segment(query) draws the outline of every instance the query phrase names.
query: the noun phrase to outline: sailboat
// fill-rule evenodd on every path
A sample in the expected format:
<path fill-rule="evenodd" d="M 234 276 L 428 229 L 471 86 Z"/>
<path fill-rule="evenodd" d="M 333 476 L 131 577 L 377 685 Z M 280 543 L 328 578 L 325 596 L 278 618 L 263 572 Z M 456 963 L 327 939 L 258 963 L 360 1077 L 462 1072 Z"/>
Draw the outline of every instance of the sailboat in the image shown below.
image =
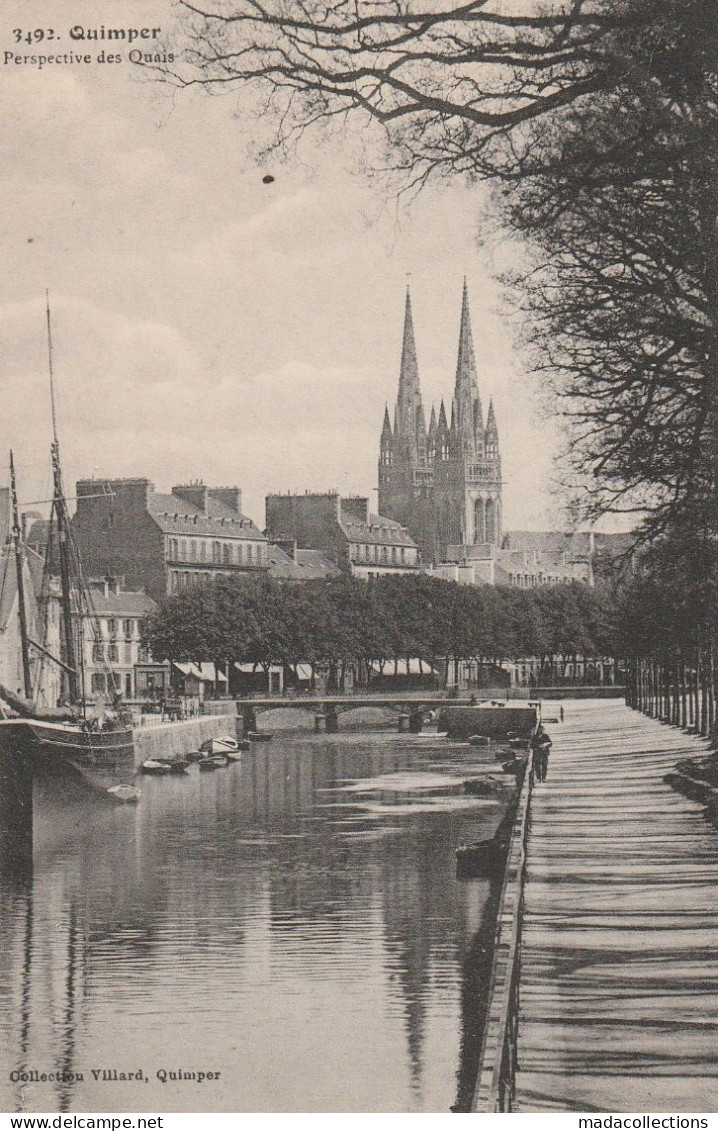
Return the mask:
<path fill-rule="evenodd" d="M 12 506 L 12 542 L 15 558 L 19 631 L 22 661 L 24 697 L 0 685 L 0 698 L 9 705 L 16 717 L 0 719 L 0 745 L 32 754 L 70 762 L 81 770 L 127 770 L 134 766 L 134 744 L 132 727 L 118 719 L 105 722 L 102 727 L 86 717 L 86 700 L 81 692 L 82 634 L 78 650 L 75 639 L 73 603 L 76 607 L 78 624 L 82 622 L 83 581 L 73 549 L 60 460 L 55 398 L 49 299 L 47 305 L 47 329 L 53 436 L 51 448 L 53 482 L 52 519 L 57 535 L 57 553 L 60 578 L 61 626 L 64 656 L 58 657 L 29 636 L 24 578 L 23 550 L 13 455 L 9 454 Z M 30 657 L 32 648 L 60 667 L 65 673 L 67 706 L 54 709 L 39 709 L 33 694 Z"/>

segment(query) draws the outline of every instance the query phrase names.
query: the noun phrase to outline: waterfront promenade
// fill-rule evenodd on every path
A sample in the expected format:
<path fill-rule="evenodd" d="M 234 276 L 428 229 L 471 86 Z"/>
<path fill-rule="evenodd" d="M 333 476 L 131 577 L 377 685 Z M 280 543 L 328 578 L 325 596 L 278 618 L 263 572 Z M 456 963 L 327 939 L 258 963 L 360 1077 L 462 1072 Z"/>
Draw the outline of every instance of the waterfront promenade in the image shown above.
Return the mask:
<path fill-rule="evenodd" d="M 714 1112 L 718 1093 L 718 885 L 718 832 L 704 819 L 702 806 L 681 796 L 662 780 L 680 759 L 708 752 L 706 742 L 648 718 L 615 701 L 568 704 L 565 725 L 547 726 L 554 741 L 547 782 L 534 786 L 528 842 L 520 987 L 517 1078 L 514 1111 Z"/>

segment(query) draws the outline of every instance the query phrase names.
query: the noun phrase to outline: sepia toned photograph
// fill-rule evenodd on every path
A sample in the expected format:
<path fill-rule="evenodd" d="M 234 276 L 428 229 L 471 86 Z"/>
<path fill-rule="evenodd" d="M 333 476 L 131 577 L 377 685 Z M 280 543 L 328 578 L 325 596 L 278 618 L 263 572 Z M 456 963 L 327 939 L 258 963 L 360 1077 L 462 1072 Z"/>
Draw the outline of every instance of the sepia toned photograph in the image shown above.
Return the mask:
<path fill-rule="evenodd" d="M 171 1115 L 338 1113 L 521 1114 L 537 1125 L 554 1113 L 582 1114 L 581 1126 L 707 1128 L 718 1097 L 718 377 L 716 367 L 716 20 L 708 0 L 6 0 L 0 12 L 1 197 L 0 390 L 0 1113 L 17 1116 L 134 1114 L 127 1127 L 172 1127 Z"/>

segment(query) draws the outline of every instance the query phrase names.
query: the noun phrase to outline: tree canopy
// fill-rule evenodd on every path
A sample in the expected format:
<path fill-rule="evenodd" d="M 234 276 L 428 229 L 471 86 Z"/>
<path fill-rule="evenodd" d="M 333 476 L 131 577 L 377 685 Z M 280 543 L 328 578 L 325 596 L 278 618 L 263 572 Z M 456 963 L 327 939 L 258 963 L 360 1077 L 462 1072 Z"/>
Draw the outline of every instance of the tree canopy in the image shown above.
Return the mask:
<path fill-rule="evenodd" d="M 349 577 L 294 586 L 266 580 L 251 584 L 224 578 L 171 595 L 146 623 L 144 637 L 156 660 L 252 662 L 262 667 L 271 664 L 371 662 L 419 657 L 433 666 L 450 657 L 497 664 L 535 655 L 550 664 L 555 658 L 613 656 L 615 635 L 608 592 L 576 584 L 534 590 L 465 586 L 434 578 L 404 575 L 380 579 L 371 584 Z"/>

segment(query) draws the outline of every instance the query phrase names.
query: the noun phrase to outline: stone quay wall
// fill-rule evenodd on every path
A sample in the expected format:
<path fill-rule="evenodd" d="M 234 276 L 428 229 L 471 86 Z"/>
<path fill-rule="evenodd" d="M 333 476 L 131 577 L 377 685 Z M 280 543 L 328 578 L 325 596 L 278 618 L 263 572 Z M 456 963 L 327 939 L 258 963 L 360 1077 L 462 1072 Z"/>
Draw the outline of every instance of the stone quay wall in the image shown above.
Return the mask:
<path fill-rule="evenodd" d="M 179 756 L 198 749 L 202 742 L 210 738 L 228 734 L 239 737 L 237 715 L 233 713 L 213 716 L 206 716 L 190 720 L 164 724 L 143 729 L 139 728 L 134 731 L 135 757 L 135 765 L 139 767 L 148 758 Z M 238 725 L 241 729 L 241 718 Z"/>

